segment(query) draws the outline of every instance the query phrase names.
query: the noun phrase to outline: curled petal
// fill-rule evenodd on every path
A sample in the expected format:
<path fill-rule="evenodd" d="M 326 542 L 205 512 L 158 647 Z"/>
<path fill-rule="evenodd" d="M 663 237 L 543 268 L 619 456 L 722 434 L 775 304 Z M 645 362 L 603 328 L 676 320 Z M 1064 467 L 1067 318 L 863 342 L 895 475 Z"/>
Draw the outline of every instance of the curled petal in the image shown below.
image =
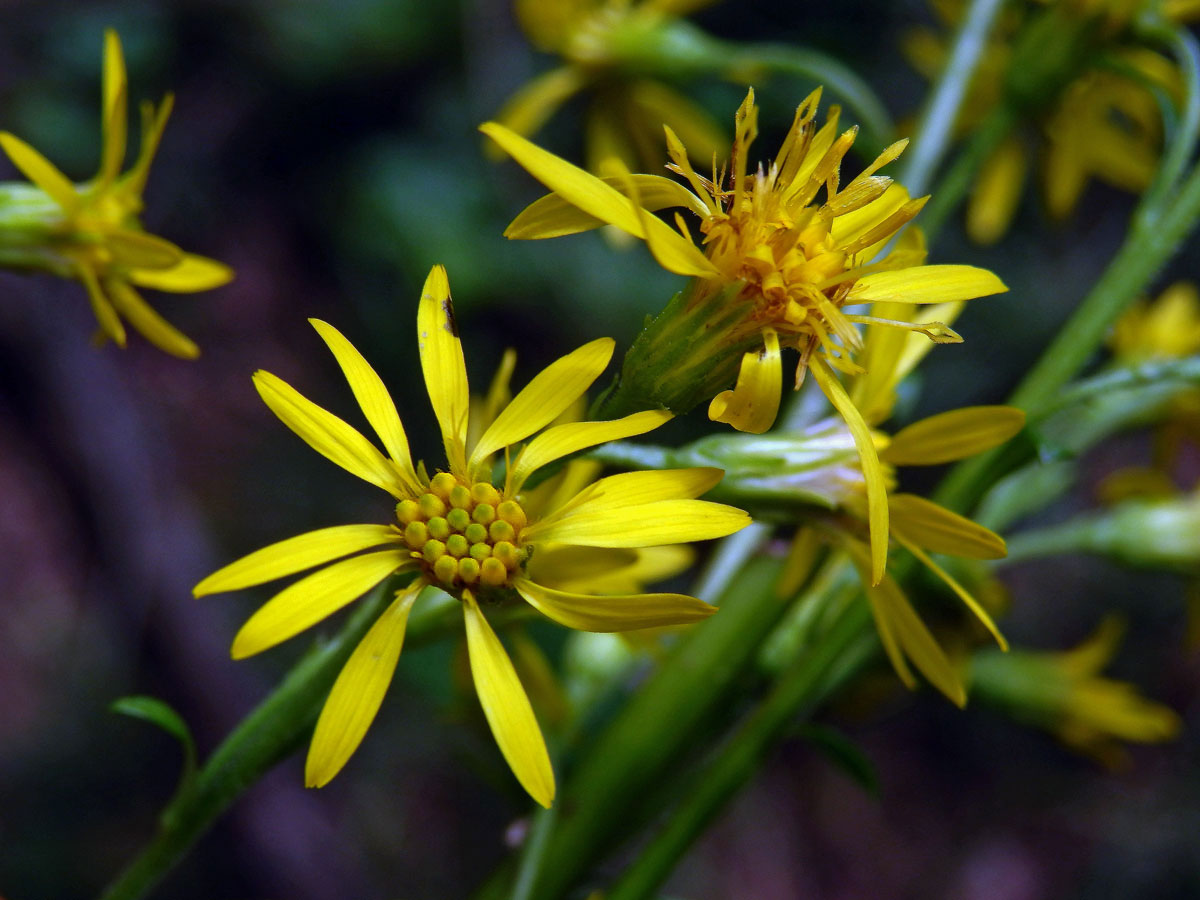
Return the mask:
<path fill-rule="evenodd" d="M 735 389 L 724 391 L 714 397 L 710 404 L 708 415 L 711 420 L 727 423 L 739 431 L 754 434 L 762 434 L 770 428 L 777 416 L 782 387 L 782 367 L 778 337 L 774 329 L 768 327 L 763 330 L 764 346 L 761 350 L 749 352 L 743 356 Z"/>

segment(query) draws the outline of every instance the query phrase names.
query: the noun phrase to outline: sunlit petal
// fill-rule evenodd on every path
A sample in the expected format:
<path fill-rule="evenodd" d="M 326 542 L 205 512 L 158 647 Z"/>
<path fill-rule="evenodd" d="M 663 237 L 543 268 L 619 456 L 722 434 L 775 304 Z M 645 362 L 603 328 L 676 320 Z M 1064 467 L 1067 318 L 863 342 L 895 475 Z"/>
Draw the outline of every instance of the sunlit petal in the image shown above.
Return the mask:
<path fill-rule="evenodd" d="M 710 420 L 727 423 L 742 433 L 763 434 L 773 425 L 778 412 L 782 388 L 782 367 L 778 337 L 774 329 L 768 327 L 763 330 L 764 348 L 744 354 L 734 390 L 727 390 L 716 395 L 710 403 L 708 413 Z"/>
<path fill-rule="evenodd" d="M 848 303 L 857 303 L 882 301 L 923 304 L 963 300 L 1004 292 L 1008 289 L 999 278 L 988 270 L 966 265 L 926 265 L 872 273 L 858 280 L 849 292 Z"/>
<path fill-rule="evenodd" d="M 424 285 L 418 311 L 418 330 L 420 358 L 428 394 L 440 427 L 451 471 L 465 475 L 465 453 L 469 408 L 469 390 L 464 358 L 453 309 L 446 272 L 442 265 L 432 267 Z"/>

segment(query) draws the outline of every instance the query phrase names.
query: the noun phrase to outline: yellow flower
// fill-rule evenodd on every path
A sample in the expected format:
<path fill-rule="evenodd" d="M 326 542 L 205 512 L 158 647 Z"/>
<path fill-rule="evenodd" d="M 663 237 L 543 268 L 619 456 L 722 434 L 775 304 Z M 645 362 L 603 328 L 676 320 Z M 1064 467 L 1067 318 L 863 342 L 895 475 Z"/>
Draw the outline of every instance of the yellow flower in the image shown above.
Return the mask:
<path fill-rule="evenodd" d="M 676 20 L 713 0 L 515 0 L 516 17 L 532 43 L 542 51 L 562 57 L 564 64 L 538 76 L 518 90 L 497 114 L 497 121 L 525 137 L 535 134 L 569 97 L 586 90 L 592 94 L 585 130 L 585 166 L 595 172 L 603 161 L 615 155 L 631 167 L 658 165 L 663 123 L 683 135 L 698 160 L 707 160 L 722 147 L 720 131 L 704 110 L 676 91 L 657 80 L 639 75 L 637 67 L 621 57 L 620 47 L 635 45 L 669 27 Z"/>
<path fill-rule="evenodd" d="M 140 296 L 136 287 L 183 293 L 207 290 L 225 284 L 233 277 L 232 269 L 217 261 L 185 252 L 168 241 L 145 232 L 138 217 L 143 207 L 142 192 L 173 102 L 169 94 L 157 108 L 147 101 L 142 104 L 142 140 L 137 159 L 128 171 L 121 173 L 127 146 L 127 78 L 120 42 L 115 30 L 105 32 L 102 99 L 101 162 L 97 175 L 86 183 L 74 184 L 34 148 L 8 132 L 0 132 L 0 147 L 33 185 L 7 184 L 0 187 L 4 208 L 0 216 L 0 264 L 39 269 L 80 281 L 86 289 L 102 333 L 123 347 L 127 339 L 123 319 L 159 348 L 182 358 L 195 358 L 200 352 L 195 344 L 160 317 Z"/>
<path fill-rule="evenodd" d="M 1025 83 L 1026 75 L 1012 72 L 1025 61 L 1014 48 L 1028 16 L 1014 8 L 983 53 L 958 125 L 961 134 L 971 134 L 995 108 L 1006 102 L 1020 108 L 1034 127 L 1005 137 L 981 165 L 967 205 L 967 233 L 976 243 L 989 244 L 1002 239 L 1015 215 L 1032 158 L 1039 156 L 1046 209 L 1059 220 L 1071 214 L 1090 179 L 1094 178 L 1119 189 L 1137 193 L 1147 189 L 1157 168 L 1162 139 L 1161 108 L 1153 90 L 1172 96 L 1180 95 L 1180 76 L 1173 62 L 1148 48 L 1111 46 L 1137 5 L 1125 2 L 1056 3 L 1041 15 L 1055 18 L 1055 29 L 1062 46 L 1033 48 L 1043 56 L 1054 56 L 1041 83 L 1029 85 L 1036 96 L 1013 97 L 1014 82 Z M 937 77 L 947 57 L 947 42 L 933 30 L 918 30 L 909 35 L 903 46 L 914 66 L 928 77 Z M 1092 29 L 1091 40 L 1105 46 L 1107 66 L 1079 69 L 1071 34 Z M 961 14 L 961 4 L 934 4 L 946 25 L 954 25 Z M 1076 65 L 1057 86 L 1053 83 L 1063 75 L 1050 69 L 1064 65 Z"/>
<path fill-rule="evenodd" d="M 427 279 L 418 310 L 419 353 L 427 390 L 440 428 L 449 466 L 428 476 L 424 464 L 414 466 L 404 429 L 391 398 L 373 369 L 338 331 L 320 320 L 311 321 L 336 358 L 364 414 L 382 442 L 386 455 L 347 423 L 309 401 L 273 374 L 258 371 L 254 384 L 271 410 L 313 448 L 355 475 L 387 491 L 397 500 L 393 524 L 336 526 L 304 534 L 261 549 L 205 578 L 194 590 L 197 595 L 244 588 L 322 566 L 273 597 L 238 632 L 231 651 L 236 659 L 260 652 L 304 630 L 395 574 L 415 574 L 350 657 L 324 705 L 308 754 L 306 783 L 323 786 L 339 771 L 361 741 L 382 700 L 399 657 L 408 615 L 422 588 L 433 585 L 462 601 L 472 677 L 487 719 L 501 751 L 520 783 L 543 806 L 552 803 L 555 781 L 542 735 L 509 657 L 484 616 L 483 608 L 524 601 L 552 620 L 579 630 L 618 631 L 698 621 L 715 611 L 702 601 L 680 594 L 620 594 L 601 597 L 547 586 L 567 581 L 586 560 L 594 564 L 606 550 L 612 567 L 629 563 L 629 549 L 725 536 L 750 522 L 742 510 L 695 499 L 719 481 L 721 472 L 704 468 L 620 474 L 603 478 L 546 507 L 527 506 L 526 480 L 541 467 L 599 443 L 645 433 L 671 418 L 665 411 L 643 411 L 615 421 L 570 423 L 545 428 L 582 395 L 608 364 L 614 347 L 610 339 L 595 340 L 551 364 L 501 409 L 476 439 L 470 439 L 468 382 L 444 268 L 436 266 Z M 493 485 L 493 460 L 501 452 L 506 463 L 503 480 Z"/>
<path fill-rule="evenodd" d="M 828 516 L 814 516 L 814 527 L 801 529 L 794 544 L 786 581 L 780 589 L 789 592 L 798 588 L 815 538 L 821 535 L 847 552 L 861 574 L 883 647 L 902 681 L 911 688 L 916 685 L 908 660 L 951 701 L 963 706 L 967 697 L 959 674 L 890 574 L 876 579 L 871 571 L 871 551 L 861 538 L 861 522 L 869 521 L 867 476 L 846 423 L 832 418 L 815 423 L 797 434 L 784 433 L 771 440 L 797 454 L 796 479 L 789 486 L 785 475 L 778 480 L 832 511 Z M 1006 555 L 1005 541 L 992 531 L 917 494 L 896 491 L 896 467 L 943 464 L 966 458 L 1008 441 L 1024 426 L 1024 412 L 1007 406 L 973 406 L 937 414 L 907 426 L 890 436 L 872 427 L 870 437 L 878 449 L 889 506 L 888 530 L 891 540 L 908 551 L 941 580 L 985 626 L 1003 650 L 1008 646 L 985 608 L 971 592 L 932 558 L 934 552 L 971 560 L 999 559 Z M 867 330 L 863 355 L 870 367 L 851 386 L 851 396 L 872 426 L 889 418 L 895 401 L 895 386 L 920 362 L 931 345 L 914 335 L 872 325 Z M 740 480 L 732 459 L 722 456 L 713 459 L 727 468 L 726 486 L 736 490 Z M 951 322 L 961 304 L 949 304 L 938 312 Z M 903 309 L 884 308 L 886 315 L 904 315 Z M 801 447 L 810 449 L 809 458 L 800 455 Z"/>
<path fill-rule="evenodd" d="M 1119 620 L 1108 617 L 1087 641 L 1070 651 L 1058 653 L 1015 651 L 1004 656 L 990 651 L 974 655 L 970 667 L 972 689 L 985 701 L 1002 707 L 1021 719 L 1051 732 L 1066 745 L 1113 767 L 1125 762 L 1126 754 L 1118 742 L 1157 743 L 1173 739 L 1182 725 L 1176 713 L 1164 705 L 1142 698 L 1131 684 L 1102 677 L 1100 673 L 1113 658 L 1124 630 Z"/>
<path fill-rule="evenodd" d="M 882 578 L 886 553 L 887 514 L 880 467 L 865 423 L 833 371 L 860 372 L 851 355 L 863 346 L 857 325 L 870 323 L 919 332 L 938 343 L 962 340 L 942 322 L 917 322 L 848 313 L 843 307 L 869 303 L 938 304 L 1003 292 L 1007 287 L 990 271 L 963 265 L 924 265 L 924 249 L 901 244 L 877 260 L 896 232 L 917 214 L 927 198 L 913 200 L 891 178 L 874 174 L 902 153 L 907 141 L 892 144 L 858 176 L 841 186 L 839 165 L 856 137 L 853 127 L 839 135 L 836 108 L 822 129 L 814 124 L 821 91 L 815 91 L 801 104 L 775 162 L 748 173 L 749 149 L 757 133 L 757 110 L 751 89 L 737 113 L 730 168 L 706 178 L 694 172 L 679 137 L 666 128 L 671 167 L 686 179 L 692 190 L 662 176 L 618 174 L 604 181 L 541 149 L 495 122 L 480 127 L 553 192 L 525 209 L 504 232 L 511 238 L 534 239 L 576 233 L 607 223 L 644 240 L 659 263 L 671 271 L 695 278 L 686 291 L 689 306 L 706 311 L 703 346 L 711 357 L 721 347 L 745 347 L 733 390 L 720 391 L 709 405 L 709 418 L 755 434 L 768 430 L 777 415 L 782 385 L 781 348 L 794 347 L 801 353 L 794 386 L 809 372 L 852 430 L 866 471 L 872 518 L 874 577 Z M 703 252 L 696 246 L 680 213 L 675 216 L 678 232 L 651 213 L 679 206 L 698 217 Z M 724 373 L 716 361 L 700 356 L 688 364 Z M 628 358 L 621 378 L 631 382 Z M 670 397 L 658 397 L 660 403 L 674 409 Z M 825 202 L 815 200 L 824 188 Z"/>
<path fill-rule="evenodd" d="M 1130 308 L 1116 323 L 1110 344 L 1118 361 L 1128 363 L 1184 357 L 1200 352 L 1200 294 L 1191 282 L 1178 282 L 1168 286 L 1153 303 L 1145 300 Z"/>

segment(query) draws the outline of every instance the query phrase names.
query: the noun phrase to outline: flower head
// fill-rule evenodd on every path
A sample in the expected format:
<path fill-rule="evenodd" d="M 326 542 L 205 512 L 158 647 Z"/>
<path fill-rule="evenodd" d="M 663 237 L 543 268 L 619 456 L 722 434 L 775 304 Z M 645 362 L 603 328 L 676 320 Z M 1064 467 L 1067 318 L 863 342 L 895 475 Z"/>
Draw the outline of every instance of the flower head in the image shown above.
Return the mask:
<path fill-rule="evenodd" d="M 336 357 L 365 416 L 385 448 L 386 455 L 346 422 L 317 406 L 274 375 L 259 371 L 253 380 L 262 398 L 283 422 L 328 459 L 389 493 L 397 501 L 391 524 L 334 526 L 274 544 L 219 570 L 196 586 L 196 595 L 243 588 L 321 566 L 268 601 L 241 629 L 232 646 L 238 659 L 264 650 L 313 625 L 395 573 L 415 575 L 351 656 L 324 706 L 309 753 L 305 780 L 314 787 L 328 783 L 358 746 L 377 710 L 398 660 L 409 611 L 423 587 L 434 585 L 462 602 L 472 675 L 487 719 L 503 754 L 523 787 L 542 805 L 551 804 L 555 783 L 541 732 L 508 656 L 482 610 L 523 601 L 556 622 L 583 631 L 619 631 L 699 621 L 715 609 L 686 595 L 629 593 L 597 597 L 583 591 L 581 567 L 619 569 L 637 562 L 636 548 L 725 536 L 749 523 L 748 515 L 730 507 L 694 499 L 720 481 L 720 470 L 705 468 L 612 475 L 577 487 L 572 494 L 532 500 L 525 483 L 537 469 L 594 445 L 647 432 L 671 418 L 666 411 L 645 411 L 613 421 L 551 424 L 583 394 L 609 363 L 613 341 L 599 338 L 551 364 L 496 413 L 488 426 L 471 441 L 468 383 L 445 271 L 438 265 L 428 276 L 418 310 L 419 352 L 427 390 L 439 424 L 448 464 L 430 475 L 423 464 L 414 466 L 405 432 L 392 399 L 373 369 L 336 329 L 316 319 L 312 323 Z M 493 462 L 500 453 L 506 462 L 503 479 L 493 480 Z"/>
<path fill-rule="evenodd" d="M 797 389 L 808 371 L 852 430 L 866 471 L 871 505 L 875 578 L 882 578 L 886 548 L 886 509 L 881 472 L 865 422 L 834 374 L 862 372 L 853 355 L 864 346 L 857 326 L 868 323 L 924 335 L 937 343 L 962 340 L 946 324 L 852 313 L 846 308 L 860 304 L 923 305 L 960 301 L 1007 290 L 990 271 L 963 265 L 924 265 L 925 250 L 919 239 L 903 241 L 877 260 L 897 231 L 919 213 L 925 199 L 914 200 L 888 177 L 874 174 L 904 151 L 906 140 L 891 145 L 857 177 L 842 185 L 839 168 L 857 133 L 853 128 L 839 134 L 836 108 L 822 128 L 815 126 L 819 89 L 802 103 L 774 162 L 748 170 L 749 149 L 757 133 L 757 110 L 751 90 L 737 113 L 729 167 L 706 178 L 693 171 L 679 138 L 666 129 L 671 168 L 683 176 L 692 190 L 661 176 L 618 173 L 605 181 L 590 175 L 492 122 L 480 127 L 554 193 L 532 204 L 505 230 L 508 237 L 532 239 L 570 234 L 609 223 L 645 241 L 659 263 L 673 272 L 693 276 L 680 317 L 689 336 L 662 329 L 667 345 L 695 347 L 691 358 L 679 362 L 671 384 L 686 382 L 679 392 L 639 387 L 637 344 L 622 368 L 622 387 L 674 409 L 687 409 L 707 393 L 710 418 L 756 434 L 768 430 L 777 416 L 782 386 L 782 348 L 793 347 L 801 354 L 794 381 Z M 677 232 L 651 212 L 681 206 L 698 218 L 702 250 L 694 243 L 683 216 L 675 213 Z M 736 370 L 735 388 L 708 394 L 711 384 L 731 381 Z M 677 357 L 647 341 L 648 356 Z"/>
<path fill-rule="evenodd" d="M 1105 619 L 1090 638 L 1072 650 L 1056 653 L 1019 650 L 1006 655 L 985 651 L 973 656 L 970 666 L 971 687 L 982 700 L 1005 709 L 1016 717 L 1049 731 L 1066 745 L 1114 768 L 1127 758 L 1120 742 L 1159 743 L 1176 737 L 1181 725 L 1178 715 L 1167 706 L 1141 697 L 1134 685 L 1104 677 L 1100 674 L 1114 657 L 1125 628 L 1117 618 Z"/>
<path fill-rule="evenodd" d="M 127 337 L 122 319 L 165 352 L 191 359 L 200 353 L 195 344 L 160 317 L 141 297 L 136 287 L 184 293 L 206 290 L 225 284 L 233 277 L 232 269 L 217 261 L 185 252 L 168 241 L 145 232 L 140 221 L 143 189 L 173 102 L 169 94 L 157 108 L 147 101 L 141 105 L 142 137 L 138 156 L 130 170 L 121 173 L 127 146 L 127 76 L 119 38 L 114 30 L 106 31 L 102 91 L 101 163 L 96 177 L 76 185 L 33 147 L 8 132 L 0 132 L 0 147 L 33 185 L 5 185 L 13 202 L 5 216 L 22 225 L 9 237 L 0 221 L 0 259 L 10 265 L 40 269 L 81 281 L 86 289 L 102 333 L 123 347 Z"/>
<path fill-rule="evenodd" d="M 585 163 L 594 172 L 609 157 L 616 156 L 632 167 L 653 164 L 658 158 L 663 123 L 685 136 L 697 159 L 705 160 L 721 150 L 720 131 L 704 110 L 656 77 L 662 57 L 654 51 L 679 24 L 678 19 L 712 0 L 516 0 L 514 7 L 518 22 L 536 48 L 561 58 L 564 63 L 523 85 L 498 112 L 496 120 L 519 134 L 531 136 L 572 96 L 585 91 L 592 95 L 585 128 Z"/>

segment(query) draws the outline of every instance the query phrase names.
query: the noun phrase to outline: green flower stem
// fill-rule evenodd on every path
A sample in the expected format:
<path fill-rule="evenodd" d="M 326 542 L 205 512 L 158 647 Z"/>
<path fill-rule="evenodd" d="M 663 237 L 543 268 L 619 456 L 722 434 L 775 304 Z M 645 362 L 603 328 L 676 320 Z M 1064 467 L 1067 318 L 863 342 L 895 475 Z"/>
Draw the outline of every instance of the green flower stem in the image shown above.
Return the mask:
<path fill-rule="evenodd" d="M 296 748 L 312 725 L 328 692 L 347 657 L 392 598 L 394 586 L 389 582 L 360 602 L 339 633 L 322 646 L 305 656 L 268 698 L 242 720 L 161 814 L 157 833 L 143 851 L 106 889 L 101 900 L 134 900 L 143 896 L 161 881 L 206 830 L 248 787 Z"/>
<path fill-rule="evenodd" d="M 1095 517 L 1086 516 L 1072 519 L 1058 525 L 1020 532 L 1007 539 L 1007 557 L 993 562 L 993 566 L 1005 566 L 1035 558 L 1083 552 L 1092 548 Z"/>
<path fill-rule="evenodd" d="M 919 196 L 928 189 L 934 174 L 950 143 L 962 104 L 985 48 L 986 40 L 1004 0 L 975 0 L 969 4 L 961 26 L 955 37 L 947 62 L 927 100 L 917 125 L 913 142 L 904 155 L 897 180 L 907 188 L 912 196 Z"/>
<path fill-rule="evenodd" d="M 651 839 L 607 896 L 605 900 L 641 900 L 654 897 L 657 889 L 669 875 L 679 859 L 729 801 L 757 773 L 766 753 L 791 730 L 797 718 L 809 714 L 825 694 L 828 675 L 841 667 L 844 657 L 860 644 L 864 631 L 870 627 L 870 615 L 865 601 L 852 604 L 810 652 L 799 656 L 776 682 L 772 690 L 711 760 L 693 776 L 665 827 Z"/>
<path fill-rule="evenodd" d="M 748 666 L 752 666 L 761 642 L 790 605 L 791 597 L 779 597 L 773 589 L 780 565 L 761 558 L 750 563 L 724 597 L 719 615 L 687 631 L 650 680 L 638 688 L 608 727 L 583 749 L 558 801 L 563 810 L 545 853 L 542 873 L 529 900 L 560 900 L 598 858 L 632 834 L 637 820 L 654 813 L 643 800 L 681 763 L 723 705 Z M 502 878 L 494 879 L 482 889 L 479 898 L 508 897 Z"/>

